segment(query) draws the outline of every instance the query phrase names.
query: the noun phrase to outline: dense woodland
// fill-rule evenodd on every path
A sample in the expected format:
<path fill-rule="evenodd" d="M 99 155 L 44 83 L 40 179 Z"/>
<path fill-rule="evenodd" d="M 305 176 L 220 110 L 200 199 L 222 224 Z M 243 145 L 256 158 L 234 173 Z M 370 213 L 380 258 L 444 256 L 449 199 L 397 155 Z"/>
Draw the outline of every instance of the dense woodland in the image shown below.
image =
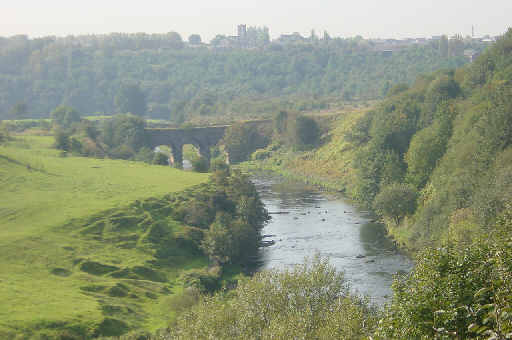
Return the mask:
<path fill-rule="evenodd" d="M 346 39 L 307 39 L 295 44 L 266 43 L 255 48 L 221 48 L 211 45 L 184 43 L 177 33 L 155 35 L 139 34 L 118 34 L 57 38 L 51 37 L 32 39 L 22 36 L 0 39 L 0 119 L 47 117 L 58 105 L 71 106 L 83 115 L 122 113 L 129 112 L 150 117 L 182 122 L 191 118 L 220 115 L 233 117 L 270 114 L 279 108 L 305 110 L 325 108 L 334 101 L 366 100 L 380 98 L 396 83 L 410 83 L 420 74 L 459 66 L 468 61 L 461 55 L 465 48 L 480 50 L 485 46 L 459 40 L 439 42 L 397 49 L 389 56 L 377 50 L 372 43 L 359 37 Z"/>
<path fill-rule="evenodd" d="M 420 76 L 408 91 L 403 87 L 397 89 L 377 108 L 361 119 L 347 136 L 357 150 L 355 165 L 357 172 L 357 182 L 353 194 L 360 202 L 373 207 L 384 216 L 405 243 L 419 247 L 449 240 L 459 242 L 486 232 L 504 210 L 512 195 L 511 169 L 512 117 L 512 31 L 510 31 L 474 63 L 454 71 L 440 71 L 428 76 Z"/>

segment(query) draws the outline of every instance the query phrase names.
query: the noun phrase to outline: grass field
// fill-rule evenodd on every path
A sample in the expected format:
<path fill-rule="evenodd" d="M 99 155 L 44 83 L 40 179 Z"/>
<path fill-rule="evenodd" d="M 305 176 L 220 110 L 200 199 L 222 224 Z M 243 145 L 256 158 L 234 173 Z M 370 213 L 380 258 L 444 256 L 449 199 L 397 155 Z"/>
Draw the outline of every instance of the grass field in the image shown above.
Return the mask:
<path fill-rule="evenodd" d="M 135 327 L 150 330 L 166 326 L 172 314 L 165 302 L 171 292 L 178 292 L 183 288 L 175 281 L 180 271 L 190 268 L 205 267 L 206 258 L 177 252 L 175 263 L 156 263 L 154 253 L 158 246 L 151 238 L 158 222 L 170 230 L 180 230 L 180 225 L 164 215 L 160 215 L 150 203 L 172 192 L 177 192 L 206 181 L 207 175 L 181 171 L 162 166 L 153 166 L 135 162 L 77 157 L 61 157 L 59 152 L 51 147 L 53 139 L 49 137 L 24 136 L 0 147 L 0 306 L 0 338 L 9 338 L 15 334 L 23 333 L 27 337 L 44 335 L 53 336 L 64 329 L 74 334 L 93 334 L 114 335 Z"/>

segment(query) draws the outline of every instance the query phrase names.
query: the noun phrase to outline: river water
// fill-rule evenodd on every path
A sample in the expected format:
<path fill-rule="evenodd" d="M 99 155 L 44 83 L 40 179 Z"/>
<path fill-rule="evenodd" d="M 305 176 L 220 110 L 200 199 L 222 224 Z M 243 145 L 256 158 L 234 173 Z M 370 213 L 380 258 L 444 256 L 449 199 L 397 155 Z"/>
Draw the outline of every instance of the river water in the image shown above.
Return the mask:
<path fill-rule="evenodd" d="M 265 242 L 274 240 L 276 244 L 260 249 L 260 268 L 265 269 L 280 269 L 303 263 L 305 257 L 310 257 L 318 253 L 323 257 L 327 257 L 336 269 L 345 273 L 345 278 L 351 285 L 354 292 L 367 296 L 373 304 L 382 305 L 391 297 L 391 285 L 394 274 L 398 272 L 409 272 L 414 265 L 409 258 L 397 252 L 393 244 L 385 235 L 384 226 L 372 222 L 368 213 L 357 209 L 346 200 L 332 197 L 304 184 L 284 180 L 272 175 L 259 175 L 252 178 L 268 211 L 272 213 L 272 219 L 262 233 L 269 236 L 264 238 Z"/>

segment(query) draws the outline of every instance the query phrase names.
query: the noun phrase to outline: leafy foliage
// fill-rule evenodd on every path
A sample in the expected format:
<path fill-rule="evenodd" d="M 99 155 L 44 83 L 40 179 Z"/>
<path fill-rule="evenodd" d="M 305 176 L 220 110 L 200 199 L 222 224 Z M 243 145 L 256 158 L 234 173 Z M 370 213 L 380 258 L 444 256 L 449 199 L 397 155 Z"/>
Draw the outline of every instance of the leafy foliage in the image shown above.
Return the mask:
<path fill-rule="evenodd" d="M 273 271 L 258 273 L 251 279 L 241 282 L 233 292 L 205 298 L 189 312 L 184 314 L 166 336 L 170 339 L 265 339 L 283 338 L 306 339 L 363 339 L 370 335 L 375 323 L 375 312 L 362 300 L 350 294 L 349 288 L 342 275 L 324 260 L 316 258 L 287 271 Z"/>
<path fill-rule="evenodd" d="M 356 172 L 355 190 L 351 194 L 362 203 L 374 207 L 396 224 L 392 230 L 400 242 L 412 247 L 419 247 L 423 244 L 441 244 L 458 228 L 467 235 L 475 235 L 486 227 L 503 211 L 507 196 L 510 192 L 510 184 L 502 175 L 509 167 L 510 148 L 512 144 L 512 93 L 511 52 L 512 30 L 510 30 L 472 64 L 455 71 L 440 71 L 433 74 L 419 77 L 411 88 L 387 98 L 380 106 L 366 114 L 345 137 L 355 149 L 354 167 Z M 409 184 L 411 188 L 420 193 L 416 207 L 407 210 L 408 219 L 401 219 L 405 214 L 393 213 L 384 198 L 390 195 L 389 186 L 393 183 Z M 393 202 L 404 207 L 409 204 L 410 196 L 403 196 L 402 203 Z"/>
<path fill-rule="evenodd" d="M 161 152 L 155 152 L 154 155 L 152 162 L 152 164 L 159 165 L 169 165 L 169 156 Z"/>
<path fill-rule="evenodd" d="M 127 83 L 122 85 L 115 99 L 115 103 L 117 108 L 117 112 L 122 113 L 131 113 L 138 116 L 144 116 L 147 110 L 146 97 L 145 95 L 137 84 Z"/>
<path fill-rule="evenodd" d="M 384 187 L 375 198 L 374 203 L 374 208 L 376 212 L 393 220 L 398 225 L 403 217 L 414 212 L 416 207 L 417 192 L 414 187 L 403 184 L 391 184 L 391 185 Z"/>
<path fill-rule="evenodd" d="M 409 276 L 396 279 L 393 286 L 394 294 L 392 302 L 388 307 L 379 325 L 376 339 L 433 338 L 460 339 L 508 339 L 512 330 L 512 253 L 510 232 L 512 225 L 510 205 L 499 221 L 494 234 L 481 236 L 478 241 L 468 247 L 459 247 L 453 244 L 441 249 L 428 249 L 419 253 L 415 269 Z"/>
<path fill-rule="evenodd" d="M 268 43 L 268 33 L 257 29 L 249 29 L 246 38 L 261 49 L 233 49 L 209 48 L 200 44 L 197 35 L 191 36 L 192 46 L 186 47 L 181 37 L 175 32 L 163 34 L 121 34 L 76 36 L 63 38 L 47 37 L 32 39 L 22 36 L 0 39 L 0 117 L 6 118 L 12 108 L 19 103 L 24 103 L 31 110 L 25 115 L 32 118 L 43 117 L 59 104 L 72 106 L 82 113 L 129 113 L 179 121 L 197 117 L 228 115 L 237 117 L 274 112 L 281 108 L 300 111 L 326 108 L 329 104 L 340 100 L 375 99 L 380 97 L 386 84 L 411 83 L 417 75 L 443 68 L 453 68 L 466 62 L 464 58 L 441 53 L 436 45 L 412 46 L 394 51 L 392 56 L 383 56 L 371 42 L 360 39 L 331 39 L 308 41 L 298 44 Z M 225 37 L 220 36 L 212 40 L 212 46 L 220 46 Z M 484 47 L 466 41 L 466 47 L 480 50 Z"/>
<path fill-rule="evenodd" d="M 249 157 L 253 152 L 259 148 L 265 147 L 268 142 L 268 138 L 261 133 L 256 129 L 248 124 L 241 123 L 237 123 L 228 128 L 224 137 L 223 138 L 223 142 L 225 146 L 225 149 L 229 156 L 229 162 L 235 164 L 249 159 Z"/>
<path fill-rule="evenodd" d="M 305 149 L 310 148 L 314 146 L 318 143 L 320 136 L 320 130 L 318 125 L 316 121 L 312 118 L 300 115 L 290 121 L 287 126 L 287 131 L 289 140 L 292 145 L 298 149 Z"/>
<path fill-rule="evenodd" d="M 58 125 L 65 128 L 70 128 L 72 124 L 80 121 L 80 114 L 74 109 L 70 107 L 66 106 L 60 106 L 51 112 L 51 118 L 54 124 Z"/>

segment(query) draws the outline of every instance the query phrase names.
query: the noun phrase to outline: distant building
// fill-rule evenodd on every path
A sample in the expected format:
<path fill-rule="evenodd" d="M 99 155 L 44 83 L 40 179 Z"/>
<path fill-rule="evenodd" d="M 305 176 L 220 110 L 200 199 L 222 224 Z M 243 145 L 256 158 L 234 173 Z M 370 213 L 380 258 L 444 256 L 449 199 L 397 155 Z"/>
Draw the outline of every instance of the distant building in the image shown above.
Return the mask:
<path fill-rule="evenodd" d="M 247 37 L 247 25 L 245 24 L 240 24 L 239 26 L 238 24 L 237 31 L 239 40 L 245 40 Z"/>

